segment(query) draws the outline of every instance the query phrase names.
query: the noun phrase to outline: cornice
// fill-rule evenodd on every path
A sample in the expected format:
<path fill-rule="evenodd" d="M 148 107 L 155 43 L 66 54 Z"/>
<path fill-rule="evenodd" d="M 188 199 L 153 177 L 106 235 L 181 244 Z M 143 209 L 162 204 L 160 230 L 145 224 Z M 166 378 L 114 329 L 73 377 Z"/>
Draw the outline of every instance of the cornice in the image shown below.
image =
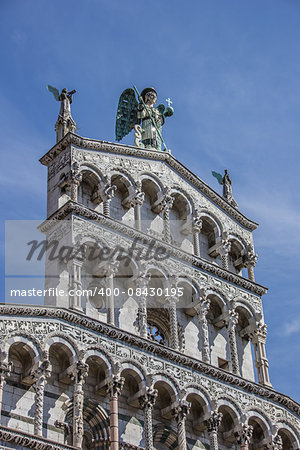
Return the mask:
<path fill-rule="evenodd" d="M 153 238 L 147 234 L 137 230 L 127 225 L 125 225 L 112 218 L 109 218 L 104 215 L 76 202 L 70 200 L 39 226 L 39 230 L 43 233 L 47 233 L 57 222 L 57 221 L 66 219 L 71 214 L 75 214 L 86 219 L 95 221 L 101 224 L 132 238 L 138 237 L 146 243 L 150 244 Z M 233 283 L 247 290 L 255 293 L 261 296 L 267 294 L 267 288 L 257 283 L 251 281 L 233 273 L 199 257 L 190 254 L 170 244 L 168 244 L 156 238 L 162 248 L 163 247 L 166 253 L 195 266 L 222 279 Z"/>
<path fill-rule="evenodd" d="M 207 197 L 238 222 L 250 231 L 254 231 L 259 224 L 249 219 L 236 209 L 231 206 L 228 202 L 204 182 L 175 158 L 171 153 L 137 147 L 104 141 L 91 139 L 82 137 L 73 133 L 69 132 L 66 136 L 48 151 L 40 160 L 43 165 L 48 166 L 50 162 L 60 154 L 65 148 L 71 144 L 78 146 L 82 149 L 95 150 L 138 157 L 154 159 L 158 161 L 164 161 L 198 189 Z"/>
<path fill-rule="evenodd" d="M 0 441 L 8 442 L 12 444 L 15 444 L 23 448 L 24 447 L 41 450 L 75 450 L 75 447 L 68 445 L 61 444 L 42 437 L 33 436 L 20 430 L 3 426 L 4 425 L 0 425 Z"/>
<path fill-rule="evenodd" d="M 122 342 L 127 345 L 143 350 L 170 361 L 199 372 L 231 385 L 242 389 L 248 392 L 273 401 L 287 408 L 298 415 L 300 415 L 300 405 L 295 401 L 289 397 L 274 390 L 225 371 L 219 368 L 215 367 L 189 356 L 180 353 L 170 348 L 164 347 L 158 344 L 126 331 L 121 330 L 116 327 L 88 317 L 80 313 L 63 308 L 48 306 L 10 305 L 0 304 L 0 314 L 10 316 L 53 318 L 63 320 L 69 323 L 80 326 L 93 331 Z"/>

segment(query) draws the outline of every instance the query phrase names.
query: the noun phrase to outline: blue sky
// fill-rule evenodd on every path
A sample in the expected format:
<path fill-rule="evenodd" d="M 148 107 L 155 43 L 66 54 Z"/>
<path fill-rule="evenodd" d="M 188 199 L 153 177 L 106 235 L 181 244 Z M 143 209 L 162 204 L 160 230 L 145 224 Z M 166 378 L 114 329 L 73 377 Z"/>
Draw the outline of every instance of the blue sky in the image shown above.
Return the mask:
<path fill-rule="evenodd" d="M 254 236 L 259 261 L 256 268 L 256 281 L 269 287 L 269 294 L 263 298 L 266 321 L 268 325 L 268 352 L 271 380 L 276 389 L 300 400 L 300 305 L 298 284 L 300 264 L 299 187 L 300 131 L 300 4 L 299 0 L 191 0 L 186 2 L 175 0 L 126 0 L 47 1 L 43 0 L 0 0 L 1 71 L 0 76 L 1 219 L 27 219 L 44 220 L 46 211 L 46 169 L 37 161 L 55 142 L 54 126 L 59 107 L 45 87 L 47 83 L 60 88 L 76 89 L 72 111 L 81 135 L 114 142 L 115 113 L 119 96 L 123 90 L 136 84 L 140 90 L 149 85 L 157 88 L 160 102 L 171 96 L 175 113 L 164 128 L 164 137 L 173 154 L 216 190 L 220 188 L 210 172 L 228 168 L 233 180 L 233 192 L 242 212 L 261 224 Z M 123 141 L 132 144 L 132 135 Z M 3 243 L 4 224 L 0 230 Z"/>

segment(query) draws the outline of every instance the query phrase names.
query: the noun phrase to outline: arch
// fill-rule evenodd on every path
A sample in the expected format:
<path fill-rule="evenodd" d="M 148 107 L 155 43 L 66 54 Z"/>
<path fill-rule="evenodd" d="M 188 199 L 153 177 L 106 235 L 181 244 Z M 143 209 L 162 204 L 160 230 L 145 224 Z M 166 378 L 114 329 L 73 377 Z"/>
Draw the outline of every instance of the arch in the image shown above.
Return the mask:
<path fill-rule="evenodd" d="M 243 422 L 242 421 L 243 413 L 239 405 L 230 397 L 226 395 L 221 395 L 221 396 L 217 398 L 218 411 L 220 408 L 225 407 L 233 413 L 236 419 L 237 420 L 236 425 Z"/>
<path fill-rule="evenodd" d="M 80 165 L 79 170 L 79 172 L 83 173 L 83 172 L 87 171 L 91 172 L 96 175 L 99 181 L 103 183 L 105 179 L 105 175 L 103 173 L 98 167 L 93 165 L 94 164 L 87 163 L 85 162 L 84 164 Z"/>
<path fill-rule="evenodd" d="M 190 197 L 183 189 L 177 188 L 172 188 L 171 186 L 169 194 L 174 198 L 173 207 L 177 205 L 175 204 L 178 203 L 179 204 L 178 209 L 180 209 L 181 204 L 185 204 L 187 206 L 186 209 L 186 214 L 182 216 L 181 212 L 180 216 L 185 219 L 191 215 L 194 208 L 193 202 L 192 201 Z"/>
<path fill-rule="evenodd" d="M 153 387 L 157 386 L 158 383 L 164 384 L 167 388 L 167 390 L 172 398 L 174 398 L 179 397 L 180 393 L 180 388 L 179 384 L 175 378 L 171 375 L 163 372 L 156 372 L 155 374 L 151 374 L 150 376 Z"/>
<path fill-rule="evenodd" d="M 127 370 L 132 372 L 133 377 L 135 378 L 140 386 L 146 386 L 146 380 L 147 374 L 145 369 L 141 364 L 136 361 L 132 361 L 131 359 L 127 359 L 120 361 L 121 370 L 120 371 L 121 376 L 123 372 Z"/>
<path fill-rule="evenodd" d="M 248 424 L 253 426 L 253 440 L 261 441 L 269 435 L 271 435 L 272 425 L 270 420 L 265 413 L 258 407 L 249 409 L 246 413 L 247 419 Z"/>
<path fill-rule="evenodd" d="M 192 403 L 193 399 L 191 398 L 200 399 L 199 403 L 201 404 L 204 411 L 204 413 L 210 412 L 212 409 L 212 401 L 210 397 L 208 392 L 201 386 L 196 384 L 190 384 L 186 386 L 185 386 L 183 390 L 185 394 L 184 396 L 184 400 L 186 400 Z"/>
<path fill-rule="evenodd" d="M 12 345 L 22 343 L 24 344 L 24 349 L 28 351 L 31 357 L 34 362 L 34 364 L 41 360 L 44 355 L 41 347 L 38 341 L 32 336 L 24 333 L 19 333 L 17 332 L 10 335 L 4 339 L 3 346 L 3 351 L 5 356 L 5 360 L 8 360 L 9 351 Z"/>
<path fill-rule="evenodd" d="M 49 357 L 50 348 L 55 344 L 60 344 L 64 346 L 67 350 L 67 352 L 70 358 L 70 362 L 73 363 L 77 362 L 79 358 L 79 349 L 73 338 L 69 337 L 62 333 L 60 334 L 56 333 L 58 332 L 54 332 L 50 334 L 49 334 L 46 339 L 44 343 L 44 349 Z"/>
<path fill-rule="evenodd" d="M 146 172 L 144 172 L 139 175 L 138 179 L 142 184 L 144 180 L 149 180 L 153 182 L 157 187 L 159 191 L 163 192 L 164 188 L 162 183 L 160 179 L 154 174 Z"/>
<path fill-rule="evenodd" d="M 108 352 L 107 352 L 101 348 L 94 346 L 92 347 L 88 347 L 84 352 L 84 356 L 82 360 L 82 362 L 86 363 L 89 357 L 96 357 L 100 359 L 105 365 L 106 367 L 106 371 L 110 374 L 112 373 L 113 363 L 110 356 L 109 356 Z"/>
<path fill-rule="evenodd" d="M 212 213 L 206 209 L 198 208 L 196 208 L 198 212 L 198 217 L 202 219 L 208 219 L 213 225 L 214 231 L 215 229 L 215 234 L 216 238 L 221 238 L 223 231 L 223 227 L 220 221 L 217 217 L 217 216 Z"/>
<path fill-rule="evenodd" d="M 115 184 L 112 182 L 113 178 L 119 178 L 121 182 L 125 185 L 129 192 L 133 189 L 136 183 L 130 172 L 126 171 L 126 169 L 115 168 L 109 172 L 109 175 L 111 184 Z"/>
<path fill-rule="evenodd" d="M 278 429 L 278 433 L 281 437 L 283 442 L 283 448 L 286 450 L 299 450 L 300 446 L 299 436 L 293 426 L 290 424 L 285 420 L 280 419 L 276 422 L 276 426 Z"/>
<path fill-rule="evenodd" d="M 99 404 L 99 403 L 90 399 L 85 396 L 83 406 L 84 438 L 82 450 L 90 448 L 89 444 L 92 444 L 92 442 L 100 442 L 108 444 L 110 439 L 110 434 L 109 419 L 108 415 L 104 409 Z M 65 412 L 65 422 L 72 425 L 73 415 L 73 400 L 68 400 L 66 403 L 64 408 Z"/>

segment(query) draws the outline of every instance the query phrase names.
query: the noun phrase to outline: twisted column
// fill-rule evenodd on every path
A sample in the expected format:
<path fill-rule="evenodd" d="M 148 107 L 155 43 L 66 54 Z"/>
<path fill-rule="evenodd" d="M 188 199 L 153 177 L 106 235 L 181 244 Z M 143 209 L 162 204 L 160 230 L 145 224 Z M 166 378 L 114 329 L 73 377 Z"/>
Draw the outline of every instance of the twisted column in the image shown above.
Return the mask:
<path fill-rule="evenodd" d="M 112 376 L 108 386 L 108 391 L 110 394 L 110 450 L 119 450 L 119 435 L 118 412 L 118 398 L 122 391 L 125 379 L 118 374 Z"/>
<path fill-rule="evenodd" d="M 268 360 L 266 356 L 266 352 L 265 347 L 267 331 L 267 325 L 256 322 L 256 328 L 250 333 L 250 337 L 252 341 L 254 347 L 255 359 L 255 365 L 257 370 L 258 382 L 261 384 L 268 386 L 272 386 L 270 381 L 268 368 L 269 366 Z"/>
<path fill-rule="evenodd" d="M 103 201 L 103 213 L 106 217 L 110 217 L 110 205 L 111 201 L 114 196 L 115 190 L 116 190 L 116 186 L 114 185 L 106 185 L 104 190 Z"/>
<path fill-rule="evenodd" d="M 227 326 L 229 339 L 229 343 L 231 360 L 232 372 L 237 375 L 240 375 L 240 373 L 238 355 L 236 339 L 236 326 L 238 322 L 238 313 L 236 312 L 232 309 L 230 309 L 227 321 Z"/>
<path fill-rule="evenodd" d="M 137 280 L 137 287 L 142 290 L 141 291 L 141 295 L 138 300 L 139 301 L 138 318 L 138 322 L 139 326 L 140 336 L 146 339 L 148 337 L 147 324 L 147 296 L 142 294 L 143 293 L 147 287 L 150 280 L 150 274 L 147 274 L 143 273 Z"/>
<path fill-rule="evenodd" d="M 34 435 L 42 436 L 43 422 L 44 396 L 44 392 L 47 378 L 51 375 L 50 367 L 50 363 L 48 360 L 44 360 L 41 364 L 32 374 L 34 380 L 35 400 L 34 425 Z"/>
<path fill-rule="evenodd" d="M 73 446 L 80 449 L 82 448 L 82 443 L 84 431 L 83 420 L 83 409 L 84 397 L 83 386 L 85 378 L 88 374 L 88 364 L 78 361 L 75 366 L 71 377 L 74 383 L 73 408 Z"/>
<path fill-rule="evenodd" d="M 223 414 L 219 412 L 213 411 L 210 418 L 207 421 L 207 427 L 210 439 L 210 450 L 218 450 L 218 429 L 220 425 L 222 420 Z"/>
<path fill-rule="evenodd" d="M 243 424 L 240 429 L 237 433 L 237 442 L 240 446 L 240 449 L 243 450 L 249 450 L 249 446 L 252 436 L 253 432 L 253 428 L 251 425 Z"/>
<path fill-rule="evenodd" d="M 178 299 L 179 298 L 173 297 L 169 299 L 170 324 L 171 345 L 173 349 L 178 350 L 179 348 L 178 330 L 177 313 L 177 305 Z"/>
<path fill-rule="evenodd" d="M 163 216 L 164 226 L 164 240 L 168 243 L 172 242 L 171 241 L 170 220 L 170 209 L 172 209 L 174 198 L 169 194 L 169 190 L 167 187 L 165 195 L 158 206 L 158 211 L 161 211 Z"/>
<path fill-rule="evenodd" d="M 189 411 L 190 407 L 190 403 L 186 401 L 182 400 L 181 400 L 175 408 L 174 411 L 175 418 L 177 423 L 178 441 L 178 450 L 187 450 L 186 435 L 186 429 L 185 427 L 186 417 Z"/>
<path fill-rule="evenodd" d="M 79 187 L 82 180 L 82 175 L 79 171 L 79 165 L 76 161 L 73 165 L 73 169 L 71 171 L 70 182 L 71 186 L 70 191 L 71 199 L 72 201 L 77 202 L 78 200 L 78 187 Z"/>
<path fill-rule="evenodd" d="M 2 361 L 0 363 L 0 419 L 1 417 L 2 407 L 3 395 L 3 391 L 6 380 L 10 373 L 12 365 L 10 362 L 6 362 Z"/>
<path fill-rule="evenodd" d="M 201 218 L 199 217 L 197 213 L 196 214 L 193 218 L 193 222 L 192 229 L 193 234 L 194 250 L 194 254 L 198 257 L 202 256 L 201 255 L 200 246 L 200 233 L 202 228 L 203 222 Z"/>
<path fill-rule="evenodd" d="M 210 356 L 209 339 L 209 335 L 207 318 L 207 314 L 209 310 L 210 306 L 210 301 L 205 295 L 200 302 L 195 307 L 200 327 L 201 350 L 202 354 L 202 360 L 207 363 L 210 363 Z"/>
<path fill-rule="evenodd" d="M 144 395 L 139 398 L 140 405 L 144 412 L 144 430 L 145 450 L 153 450 L 153 439 L 152 416 L 152 412 L 158 393 L 158 391 L 152 387 L 147 387 Z"/>

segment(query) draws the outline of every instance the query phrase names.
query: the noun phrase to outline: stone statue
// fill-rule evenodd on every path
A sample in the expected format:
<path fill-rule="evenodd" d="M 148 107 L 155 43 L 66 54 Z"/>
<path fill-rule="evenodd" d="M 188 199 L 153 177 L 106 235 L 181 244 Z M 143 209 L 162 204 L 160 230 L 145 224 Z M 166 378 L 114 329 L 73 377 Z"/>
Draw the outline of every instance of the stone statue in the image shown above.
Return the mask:
<path fill-rule="evenodd" d="M 153 148 L 160 150 L 163 143 L 165 151 L 167 149 L 161 134 L 162 127 L 165 122 L 165 118 L 173 115 L 174 110 L 171 106 L 171 100 L 167 99 L 167 108 L 162 103 L 155 107 L 157 99 L 157 93 L 155 89 L 150 87 L 144 89 L 140 95 L 135 87 L 127 89 L 121 94 L 119 101 L 116 122 L 116 140 L 119 141 L 134 128 L 135 130 L 135 145 L 145 148 Z M 137 93 L 139 102 L 137 101 L 135 93 Z"/>
<path fill-rule="evenodd" d="M 71 112 L 71 108 L 70 106 L 72 102 L 72 97 L 77 90 L 72 90 L 70 93 L 65 87 L 62 91 L 60 95 L 57 88 L 47 85 L 47 89 L 53 94 L 56 100 L 61 102 L 60 110 L 59 115 L 57 121 L 55 125 L 55 129 L 57 134 L 57 142 L 65 136 L 69 131 L 74 132 L 76 129 L 76 124 L 72 117 Z"/>
<path fill-rule="evenodd" d="M 232 182 L 227 169 L 225 169 L 225 172 L 224 176 L 216 172 L 212 171 L 212 175 L 218 180 L 219 184 L 223 185 L 223 196 L 225 200 L 229 203 L 235 208 L 237 209 L 238 208 L 238 204 L 237 203 L 234 199 L 232 193 Z"/>

